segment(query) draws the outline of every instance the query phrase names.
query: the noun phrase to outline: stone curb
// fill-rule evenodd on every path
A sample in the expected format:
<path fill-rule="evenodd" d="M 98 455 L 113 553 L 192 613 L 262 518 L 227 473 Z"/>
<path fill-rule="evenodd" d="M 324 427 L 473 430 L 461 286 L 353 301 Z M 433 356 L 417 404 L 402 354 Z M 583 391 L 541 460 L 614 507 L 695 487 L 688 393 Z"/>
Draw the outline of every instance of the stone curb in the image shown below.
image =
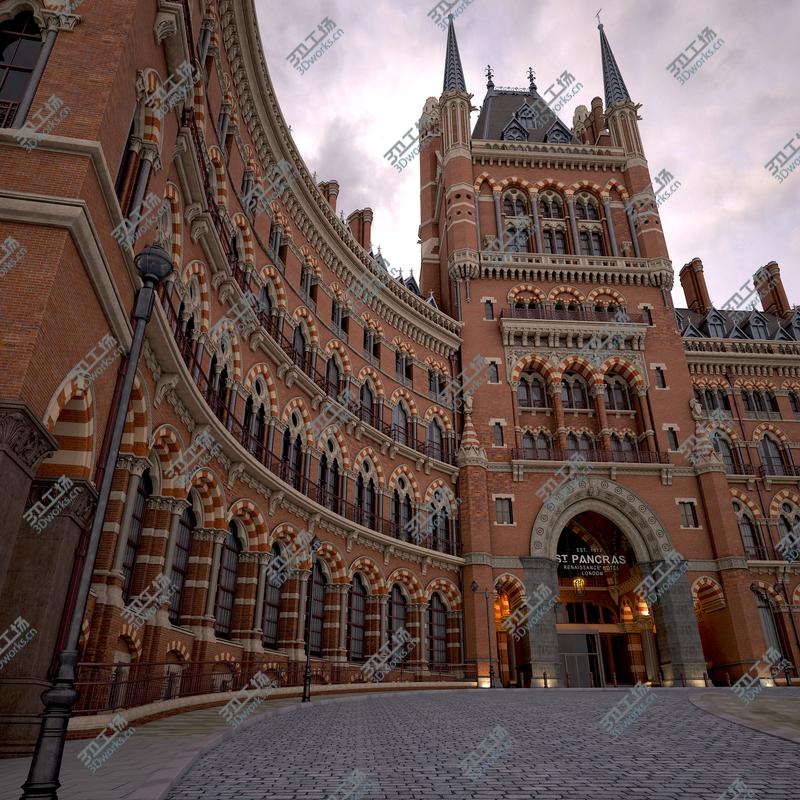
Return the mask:
<path fill-rule="evenodd" d="M 778 724 L 771 727 L 766 722 L 746 716 L 739 716 L 709 706 L 704 700 L 704 694 L 689 697 L 690 702 L 698 709 L 708 714 L 743 727 L 796 744 L 800 744 L 800 732 L 785 727 Z"/>

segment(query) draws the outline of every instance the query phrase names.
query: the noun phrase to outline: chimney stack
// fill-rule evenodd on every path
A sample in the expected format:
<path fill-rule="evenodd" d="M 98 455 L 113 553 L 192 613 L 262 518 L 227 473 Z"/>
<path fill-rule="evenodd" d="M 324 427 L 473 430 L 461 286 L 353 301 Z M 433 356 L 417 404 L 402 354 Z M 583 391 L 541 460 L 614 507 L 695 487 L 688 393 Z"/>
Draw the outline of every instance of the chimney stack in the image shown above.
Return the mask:
<path fill-rule="evenodd" d="M 698 313 L 704 314 L 713 308 L 705 281 L 702 262 L 699 258 L 695 258 L 681 269 L 679 276 L 689 310 Z"/>
<path fill-rule="evenodd" d="M 336 209 L 337 199 L 339 192 L 339 186 L 338 181 L 335 180 L 319 183 L 319 188 L 325 198 L 335 213 Z"/>
<path fill-rule="evenodd" d="M 371 250 L 371 227 L 373 219 L 373 213 L 371 208 L 365 208 L 351 213 L 347 218 L 347 222 L 353 235 L 362 247 L 368 252 Z"/>
<path fill-rule="evenodd" d="M 754 285 L 761 299 L 762 307 L 764 312 L 787 319 L 792 310 L 782 283 L 779 265 L 773 261 L 757 271 L 753 277 Z"/>

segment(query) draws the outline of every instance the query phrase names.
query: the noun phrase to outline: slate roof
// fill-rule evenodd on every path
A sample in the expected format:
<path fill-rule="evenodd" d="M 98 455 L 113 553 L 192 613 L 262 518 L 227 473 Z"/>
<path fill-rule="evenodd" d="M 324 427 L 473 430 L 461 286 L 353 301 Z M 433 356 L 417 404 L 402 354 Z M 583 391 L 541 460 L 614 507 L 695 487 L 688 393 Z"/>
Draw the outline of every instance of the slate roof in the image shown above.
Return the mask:
<path fill-rule="evenodd" d="M 800 341 L 800 307 L 786 320 L 771 314 L 767 314 L 757 309 L 730 310 L 726 309 L 713 309 L 706 313 L 694 312 L 684 308 L 675 309 L 677 327 L 683 337 L 690 338 L 760 339 L 764 340 L 763 336 L 754 336 L 753 323 L 760 319 L 766 324 L 767 340 L 784 341 Z M 713 335 L 710 328 L 714 322 L 722 324 L 723 336 Z"/>

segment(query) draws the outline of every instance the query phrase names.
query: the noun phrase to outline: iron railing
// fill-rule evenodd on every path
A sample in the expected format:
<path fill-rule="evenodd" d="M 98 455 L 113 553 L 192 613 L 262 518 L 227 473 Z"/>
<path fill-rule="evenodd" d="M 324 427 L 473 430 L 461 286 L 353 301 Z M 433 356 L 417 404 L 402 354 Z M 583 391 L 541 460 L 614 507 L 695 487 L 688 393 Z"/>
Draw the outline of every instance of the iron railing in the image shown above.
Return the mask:
<path fill-rule="evenodd" d="M 625 312 L 627 317 L 623 320 L 618 318 L 621 312 L 600 310 L 582 306 L 577 308 L 557 308 L 553 303 L 543 303 L 527 307 L 519 307 L 511 306 L 501 311 L 500 318 L 545 320 L 546 321 L 571 321 L 604 322 L 618 324 L 630 323 L 643 324 L 645 320 L 642 314 Z"/>
<path fill-rule="evenodd" d="M 622 451 L 595 449 L 588 451 L 566 450 L 559 448 L 551 447 L 546 449 L 542 448 L 513 448 L 512 453 L 512 458 L 522 460 L 569 461 L 579 455 L 589 462 L 607 462 L 653 464 L 666 464 L 670 463 L 667 453 L 640 450 Z"/>

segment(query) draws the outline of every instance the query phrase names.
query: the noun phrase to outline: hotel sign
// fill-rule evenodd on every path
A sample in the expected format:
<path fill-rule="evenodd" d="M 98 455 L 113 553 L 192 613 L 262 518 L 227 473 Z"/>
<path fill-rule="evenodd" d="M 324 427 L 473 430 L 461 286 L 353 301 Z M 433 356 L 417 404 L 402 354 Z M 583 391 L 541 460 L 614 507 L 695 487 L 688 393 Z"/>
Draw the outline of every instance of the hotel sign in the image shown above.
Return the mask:
<path fill-rule="evenodd" d="M 558 569 L 560 574 L 590 576 L 602 576 L 607 569 L 616 572 L 619 568 L 627 563 L 626 556 L 622 554 L 610 554 L 594 551 L 588 546 L 573 548 L 569 548 L 557 553 Z"/>

